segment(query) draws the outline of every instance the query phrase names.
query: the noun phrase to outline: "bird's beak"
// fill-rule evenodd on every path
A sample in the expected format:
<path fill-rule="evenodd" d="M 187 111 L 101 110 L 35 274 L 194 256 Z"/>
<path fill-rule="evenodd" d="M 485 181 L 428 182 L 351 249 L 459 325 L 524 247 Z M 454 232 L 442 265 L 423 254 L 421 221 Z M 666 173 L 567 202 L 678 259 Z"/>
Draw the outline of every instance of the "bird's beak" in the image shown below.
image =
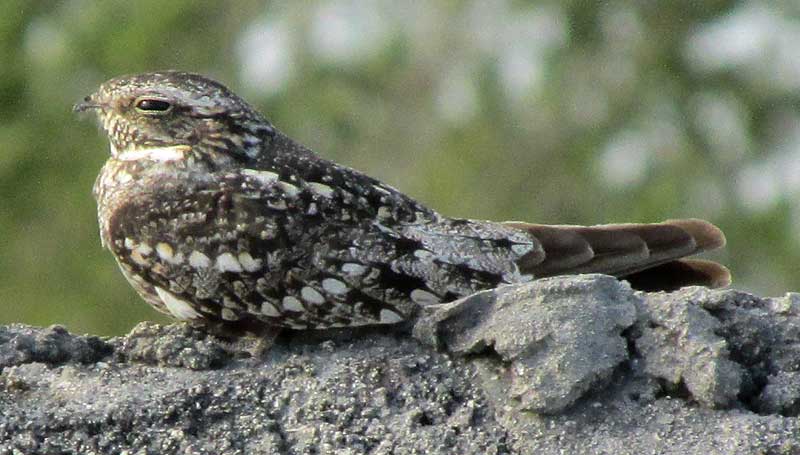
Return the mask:
<path fill-rule="evenodd" d="M 100 109 L 101 105 L 95 102 L 92 96 L 86 96 L 83 101 L 78 103 L 73 106 L 73 112 L 79 113 L 84 112 L 91 109 Z"/>
<path fill-rule="evenodd" d="M 73 107 L 73 112 L 78 113 L 86 111 L 90 109 L 96 109 L 100 108 L 100 106 L 96 104 L 89 103 L 83 102 L 82 102 L 75 104 Z"/>

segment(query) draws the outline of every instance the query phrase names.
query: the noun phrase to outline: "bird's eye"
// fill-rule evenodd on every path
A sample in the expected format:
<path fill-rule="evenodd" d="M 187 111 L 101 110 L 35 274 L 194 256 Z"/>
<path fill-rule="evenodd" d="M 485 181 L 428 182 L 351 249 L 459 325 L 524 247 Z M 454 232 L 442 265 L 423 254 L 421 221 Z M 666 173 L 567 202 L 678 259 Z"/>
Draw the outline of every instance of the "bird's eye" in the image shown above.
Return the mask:
<path fill-rule="evenodd" d="M 163 114 L 171 110 L 172 106 L 169 102 L 159 99 L 148 98 L 144 98 L 137 101 L 135 105 L 136 109 L 140 112 L 147 114 Z"/>

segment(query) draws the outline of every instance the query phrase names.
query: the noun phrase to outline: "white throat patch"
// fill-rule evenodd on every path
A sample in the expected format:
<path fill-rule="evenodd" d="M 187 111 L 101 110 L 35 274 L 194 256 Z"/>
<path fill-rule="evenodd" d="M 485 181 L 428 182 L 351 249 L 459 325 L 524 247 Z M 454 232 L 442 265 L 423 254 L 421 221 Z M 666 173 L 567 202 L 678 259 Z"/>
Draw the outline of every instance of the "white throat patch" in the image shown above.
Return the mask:
<path fill-rule="evenodd" d="M 135 161 L 143 159 L 162 162 L 176 161 L 184 158 L 186 152 L 190 151 L 191 147 L 187 145 L 180 145 L 164 147 L 141 148 L 122 151 L 118 152 L 112 144 L 111 147 L 112 154 L 117 160 L 126 161 Z"/>

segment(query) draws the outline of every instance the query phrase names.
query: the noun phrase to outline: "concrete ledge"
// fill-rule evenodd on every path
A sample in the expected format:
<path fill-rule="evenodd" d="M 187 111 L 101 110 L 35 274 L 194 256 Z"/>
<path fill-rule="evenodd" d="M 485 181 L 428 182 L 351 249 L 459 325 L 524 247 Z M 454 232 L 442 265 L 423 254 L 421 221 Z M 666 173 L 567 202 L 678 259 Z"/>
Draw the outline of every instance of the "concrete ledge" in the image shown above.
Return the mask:
<path fill-rule="evenodd" d="M 613 453 L 798 454 L 800 445 L 800 294 L 770 299 L 730 290 L 687 288 L 672 294 L 642 294 L 605 275 L 589 275 L 546 279 L 484 292 L 424 311 L 410 336 L 409 331 L 366 330 L 319 335 L 299 332 L 283 336 L 272 349 L 256 359 L 248 355 L 244 344 L 225 342 L 184 325 L 139 324 L 128 336 L 110 339 L 72 335 L 57 327 L 44 329 L 15 325 L 0 328 L 0 454 L 27 453 L 232 454 L 368 453 L 485 454 Z"/>

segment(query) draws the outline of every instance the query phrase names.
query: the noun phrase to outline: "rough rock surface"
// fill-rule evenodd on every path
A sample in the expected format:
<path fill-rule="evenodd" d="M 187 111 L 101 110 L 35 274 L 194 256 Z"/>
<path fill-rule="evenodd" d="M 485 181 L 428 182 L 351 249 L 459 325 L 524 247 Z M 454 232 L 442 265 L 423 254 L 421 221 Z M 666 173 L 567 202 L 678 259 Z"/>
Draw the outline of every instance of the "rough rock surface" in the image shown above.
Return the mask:
<path fill-rule="evenodd" d="M 593 387 L 608 380 L 616 368 L 628 358 L 627 343 L 621 332 L 634 324 L 638 299 L 629 288 L 610 277 L 588 275 L 570 280 L 558 279 L 541 280 L 529 286 L 506 286 L 490 291 L 485 291 L 452 303 L 430 308 L 429 315 L 424 315 L 415 327 L 415 337 L 432 345 L 442 345 L 452 354 L 496 354 L 496 360 L 490 355 L 478 363 L 488 386 L 506 386 L 505 394 L 519 402 L 518 409 L 550 414 L 561 412 Z"/>
<path fill-rule="evenodd" d="M 126 337 L 109 339 L 75 336 L 58 327 L 43 329 L 17 325 L 0 327 L 0 454 L 328 454 L 490 454 L 607 453 L 800 454 L 800 294 L 770 300 L 731 290 L 685 289 L 675 293 L 643 294 L 605 275 L 546 279 L 481 293 L 424 311 L 410 336 L 409 331 L 364 330 L 353 333 L 291 333 L 278 339 L 275 347 L 257 357 L 248 356 L 243 342 L 222 341 L 184 325 L 159 326 L 143 322 Z"/>

